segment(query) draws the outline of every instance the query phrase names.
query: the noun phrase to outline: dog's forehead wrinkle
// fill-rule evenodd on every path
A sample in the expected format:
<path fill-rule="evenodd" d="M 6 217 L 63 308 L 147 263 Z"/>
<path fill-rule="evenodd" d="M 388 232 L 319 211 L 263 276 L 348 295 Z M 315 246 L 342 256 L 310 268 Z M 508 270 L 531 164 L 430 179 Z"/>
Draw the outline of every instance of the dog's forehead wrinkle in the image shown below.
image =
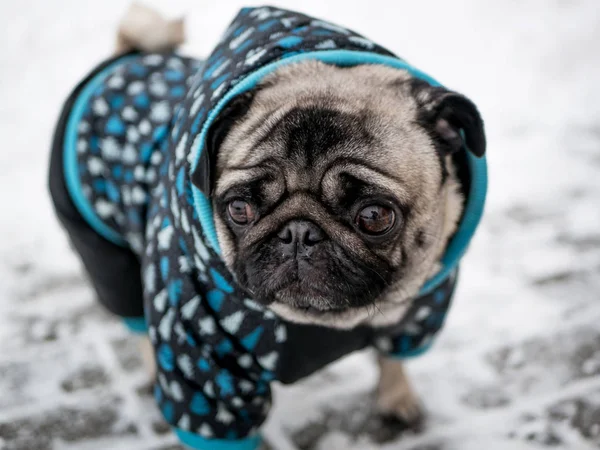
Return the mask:
<path fill-rule="evenodd" d="M 313 181 L 312 171 L 308 170 L 305 166 L 298 166 L 295 170 L 288 168 L 284 173 L 285 182 L 286 188 L 289 193 L 293 194 L 297 192 L 305 191 L 309 191 L 311 192 L 315 190 Z"/>
<path fill-rule="evenodd" d="M 283 140 L 278 142 L 279 136 L 272 136 L 271 130 L 287 113 L 294 105 L 289 102 L 283 102 L 267 107 L 258 102 L 252 104 L 251 113 L 244 121 L 235 125 L 226 137 L 218 153 L 218 167 L 222 169 L 225 165 L 236 166 L 257 164 L 266 157 L 265 153 L 271 153 L 276 157 L 278 149 L 282 155 Z M 272 146 L 266 151 L 265 146 L 258 145 L 267 140 L 274 141 Z"/>
<path fill-rule="evenodd" d="M 338 195 L 343 194 L 343 186 L 344 182 L 343 175 L 349 175 L 359 180 L 367 185 L 375 187 L 382 192 L 386 192 L 391 194 L 401 203 L 406 204 L 411 202 L 411 194 L 406 188 L 401 175 L 393 175 L 385 173 L 384 169 L 377 169 L 361 164 L 357 161 L 340 160 L 340 162 L 331 166 L 328 171 L 323 177 L 322 182 L 323 186 L 330 189 L 329 195 L 330 199 Z"/>
<path fill-rule="evenodd" d="M 246 159 L 258 159 L 260 155 L 248 154 L 248 150 L 259 138 L 271 133 L 273 126 L 280 122 L 291 111 L 299 109 L 328 109 L 358 119 L 359 124 L 365 122 L 365 126 L 358 127 L 347 124 L 336 124 L 350 129 L 347 135 L 357 138 L 356 129 L 370 130 L 362 134 L 362 138 L 396 138 L 393 135 L 404 129 L 403 124 L 413 122 L 416 116 L 414 101 L 398 102 L 394 95 L 389 94 L 393 91 L 380 88 L 374 90 L 372 85 L 377 85 L 380 79 L 384 80 L 402 76 L 402 71 L 382 67 L 357 67 L 349 69 L 343 69 L 323 64 L 307 64 L 307 69 L 300 64 L 293 70 L 326 70 L 322 77 L 316 76 L 289 80 L 285 83 L 279 82 L 270 82 L 268 88 L 259 91 L 253 104 L 251 118 L 231 132 L 231 139 L 226 139 L 223 147 L 236 150 L 227 152 L 238 164 Z M 285 140 L 285 136 L 265 150 L 283 157 L 282 147 Z M 247 132 L 257 125 L 258 118 L 266 118 L 265 123 L 260 125 L 259 131 L 254 139 L 248 139 Z M 292 124 L 299 122 L 297 117 L 287 122 Z M 338 77 L 347 78 L 347 83 L 341 83 Z M 361 75 L 363 79 L 357 79 L 354 73 Z M 275 75 L 273 80 L 280 80 Z"/>

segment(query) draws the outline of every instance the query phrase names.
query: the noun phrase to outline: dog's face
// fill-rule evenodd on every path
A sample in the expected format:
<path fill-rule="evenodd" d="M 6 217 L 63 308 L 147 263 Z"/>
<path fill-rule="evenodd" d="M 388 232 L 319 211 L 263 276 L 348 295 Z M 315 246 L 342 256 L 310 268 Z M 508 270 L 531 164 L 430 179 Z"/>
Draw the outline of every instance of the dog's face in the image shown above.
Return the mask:
<path fill-rule="evenodd" d="M 226 264 L 255 301 L 263 303 L 290 320 L 349 328 L 377 313 L 406 305 L 432 273 L 460 216 L 462 201 L 450 154 L 463 147 L 461 128 L 465 131 L 468 147 L 477 154 L 483 154 L 485 146 L 482 121 L 473 103 L 461 96 L 411 78 L 406 72 L 380 66 L 335 67 L 316 62 L 307 62 L 280 69 L 264 81 L 255 91 L 232 102 L 213 128 L 212 141 L 218 148 L 216 183 L 212 194 L 217 231 Z"/>

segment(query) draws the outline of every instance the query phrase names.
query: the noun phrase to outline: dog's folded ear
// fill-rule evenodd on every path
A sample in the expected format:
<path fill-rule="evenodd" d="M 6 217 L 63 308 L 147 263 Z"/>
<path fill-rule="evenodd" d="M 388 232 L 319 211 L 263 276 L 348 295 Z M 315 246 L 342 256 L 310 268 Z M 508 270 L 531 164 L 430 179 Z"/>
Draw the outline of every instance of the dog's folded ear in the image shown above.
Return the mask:
<path fill-rule="evenodd" d="M 423 81 L 413 79 L 411 85 L 412 94 L 416 100 L 419 107 L 419 122 L 430 131 L 431 135 L 442 148 L 449 153 L 453 153 L 465 147 L 479 158 L 485 154 L 486 146 L 486 141 L 483 121 L 475 104 L 465 96 L 441 87 L 434 87 Z"/>
<path fill-rule="evenodd" d="M 209 198 L 214 188 L 216 173 L 217 154 L 219 149 L 233 125 L 243 118 L 249 110 L 254 97 L 255 91 L 249 91 L 236 97 L 230 101 L 218 115 L 214 122 L 210 126 L 197 168 L 192 175 L 192 182 L 197 187 Z"/>

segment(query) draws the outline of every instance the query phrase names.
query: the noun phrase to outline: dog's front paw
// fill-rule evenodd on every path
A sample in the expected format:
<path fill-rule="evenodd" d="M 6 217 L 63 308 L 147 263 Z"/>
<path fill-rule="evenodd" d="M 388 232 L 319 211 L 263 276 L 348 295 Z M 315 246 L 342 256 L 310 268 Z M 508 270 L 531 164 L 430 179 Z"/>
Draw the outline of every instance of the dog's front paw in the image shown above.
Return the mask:
<path fill-rule="evenodd" d="M 418 431 L 422 429 L 425 417 L 421 404 L 417 396 L 414 392 L 407 378 L 400 361 L 386 358 L 380 359 L 381 375 L 380 382 L 377 391 L 377 408 L 379 413 L 387 419 L 397 420 L 404 426 L 413 430 Z"/>
<path fill-rule="evenodd" d="M 415 431 L 420 431 L 423 426 L 425 418 L 421 405 L 417 397 L 410 391 L 400 393 L 378 392 L 377 405 L 378 411 L 386 421 L 391 422 L 398 421 L 400 425 Z"/>

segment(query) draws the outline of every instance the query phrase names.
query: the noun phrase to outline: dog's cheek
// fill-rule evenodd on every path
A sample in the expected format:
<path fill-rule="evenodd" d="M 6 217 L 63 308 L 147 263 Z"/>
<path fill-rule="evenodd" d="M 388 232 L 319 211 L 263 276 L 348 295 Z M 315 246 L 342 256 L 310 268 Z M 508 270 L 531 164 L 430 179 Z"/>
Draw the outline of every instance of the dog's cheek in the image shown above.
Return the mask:
<path fill-rule="evenodd" d="M 358 258 L 352 253 L 345 251 L 340 245 L 332 244 L 326 261 L 327 271 L 324 270 L 323 278 L 331 288 L 332 294 L 341 293 L 348 299 L 344 301 L 353 306 L 361 306 L 372 303 L 386 288 L 392 282 L 394 271 L 393 267 L 384 258 L 366 261 Z"/>
<path fill-rule="evenodd" d="M 429 272 L 435 255 L 441 227 L 442 213 L 438 204 L 415 204 L 411 216 L 404 224 L 404 228 L 398 237 L 395 247 L 388 257 L 393 268 L 393 284 L 402 283 L 410 285 L 422 278 L 422 274 Z"/>
<path fill-rule="evenodd" d="M 271 243 L 267 242 L 263 242 L 256 244 L 249 248 L 245 248 L 242 240 L 234 269 L 239 282 L 241 284 L 252 291 L 256 296 L 255 300 L 262 300 L 266 297 L 270 287 L 274 285 L 277 280 L 278 268 L 280 268 L 282 261 L 273 250 Z"/>

